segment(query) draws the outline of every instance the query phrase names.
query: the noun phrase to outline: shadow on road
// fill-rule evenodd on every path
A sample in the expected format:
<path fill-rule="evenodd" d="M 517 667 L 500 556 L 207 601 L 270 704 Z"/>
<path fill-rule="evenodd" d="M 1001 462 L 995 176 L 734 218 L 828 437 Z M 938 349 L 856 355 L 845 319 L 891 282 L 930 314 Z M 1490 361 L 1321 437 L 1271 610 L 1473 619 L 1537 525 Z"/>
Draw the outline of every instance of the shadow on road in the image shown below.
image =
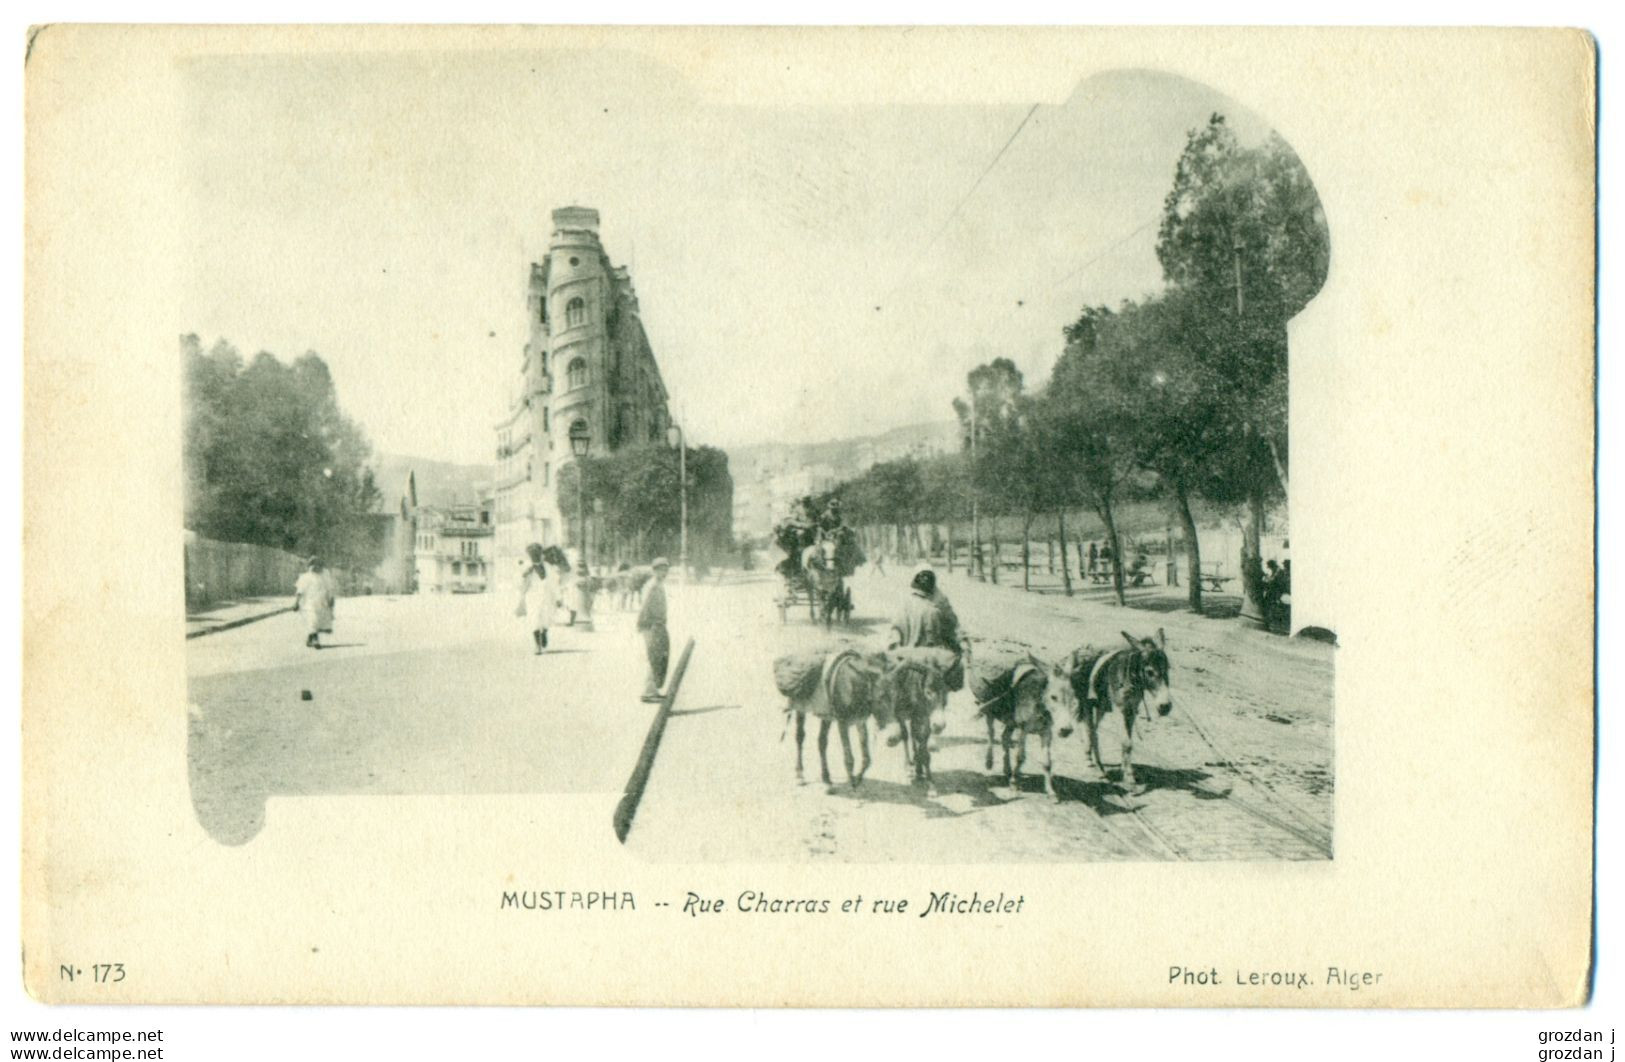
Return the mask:
<path fill-rule="evenodd" d="M 743 705 L 733 704 L 726 705 L 715 705 L 689 709 L 674 710 L 669 713 L 670 718 L 701 715 L 722 711 L 733 711 L 741 709 Z"/>
<path fill-rule="evenodd" d="M 864 803 L 885 803 L 919 808 L 929 818 L 955 818 L 983 808 L 1000 806 L 1008 802 L 993 791 L 1003 781 L 975 771 L 951 770 L 934 772 L 933 779 L 937 792 L 936 797 L 928 797 L 923 783 L 904 784 L 869 778 L 856 788 L 844 782 L 837 782 L 827 787 L 828 796 Z M 952 796 L 968 797 L 971 807 L 969 811 L 957 812 L 942 804 L 942 798 Z"/>
<path fill-rule="evenodd" d="M 1238 596 L 1204 594 L 1202 614 L 1203 618 L 1223 620 L 1232 619 L 1240 615 L 1242 599 Z M 1188 601 L 1182 597 L 1155 597 L 1136 600 L 1130 599 L 1129 608 L 1160 613 L 1189 612 Z"/>
<path fill-rule="evenodd" d="M 1108 779 L 1081 780 L 1059 775 L 1055 775 L 1055 789 L 1062 802 L 1082 802 L 1102 816 L 1122 814 L 1133 810 L 1126 802 L 1127 796 L 1115 779 L 1120 779 L 1120 769 L 1108 765 Z M 1136 763 L 1135 768 L 1137 782 L 1148 792 L 1156 790 L 1185 791 L 1202 800 L 1222 799 L 1224 795 L 1199 785 L 1212 776 L 1202 770 L 1164 768 Z M 1026 775 L 1022 780 L 1022 791 L 1042 792 L 1042 775 Z"/>

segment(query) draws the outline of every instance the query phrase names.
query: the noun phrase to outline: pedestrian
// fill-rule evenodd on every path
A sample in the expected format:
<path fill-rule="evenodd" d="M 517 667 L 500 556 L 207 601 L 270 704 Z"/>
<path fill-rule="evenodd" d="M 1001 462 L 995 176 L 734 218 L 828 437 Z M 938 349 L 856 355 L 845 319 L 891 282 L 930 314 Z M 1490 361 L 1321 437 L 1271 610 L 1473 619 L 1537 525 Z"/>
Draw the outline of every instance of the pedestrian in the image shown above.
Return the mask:
<path fill-rule="evenodd" d="M 1098 555 L 1097 544 L 1092 540 L 1090 543 L 1087 558 L 1087 570 L 1085 574 L 1092 577 L 1096 570 L 1098 562 Z"/>
<path fill-rule="evenodd" d="M 1126 575 L 1133 586 L 1138 587 L 1144 585 L 1148 580 L 1150 576 L 1148 557 L 1143 550 L 1138 550 L 1131 568 Z"/>
<path fill-rule="evenodd" d="M 295 593 L 295 607 L 305 620 L 307 630 L 306 647 L 320 649 L 319 635 L 333 632 L 335 602 L 336 597 L 333 580 L 318 556 L 309 558 L 306 571 L 296 580 Z"/>
<path fill-rule="evenodd" d="M 574 627 L 576 620 L 576 597 L 574 593 L 574 578 L 569 563 L 567 554 L 557 545 L 546 548 L 543 553 L 544 564 L 549 565 L 554 578 L 554 585 L 556 608 L 569 611 L 569 618 L 565 625 Z"/>
<path fill-rule="evenodd" d="M 572 624 L 576 621 L 578 614 L 583 627 L 588 630 L 595 629 L 592 615 L 597 577 L 591 575 L 585 562 L 579 562 L 573 577 L 573 599 L 570 605 L 572 612 Z"/>
<path fill-rule="evenodd" d="M 882 551 L 877 550 L 874 559 L 875 574 L 879 576 L 885 576 L 884 555 Z"/>
<path fill-rule="evenodd" d="M 963 655 L 964 647 L 957 617 L 950 603 L 938 586 L 935 571 L 928 565 L 923 564 L 916 568 L 910 582 L 910 594 L 891 625 L 888 635 L 887 650 L 903 647 L 922 647 L 946 649 L 954 654 L 956 661 L 945 676 L 947 688 L 951 693 L 962 689 L 964 682 Z M 896 746 L 904 737 L 900 722 L 898 732 L 887 738 L 887 746 Z M 933 730 L 940 731 L 941 724 L 933 724 Z"/>
<path fill-rule="evenodd" d="M 642 700 L 648 703 L 659 703 L 663 698 L 662 689 L 666 680 L 670 649 L 670 642 L 667 626 L 667 611 L 664 584 L 670 565 L 666 558 L 658 557 L 652 563 L 653 576 L 645 592 L 644 600 L 637 619 L 636 628 L 644 638 L 649 671 Z"/>
<path fill-rule="evenodd" d="M 533 543 L 526 547 L 527 560 L 521 560 L 522 570 L 519 599 L 514 615 L 528 619 L 536 654 L 540 655 L 548 648 L 548 629 L 552 622 L 558 593 L 555 588 L 547 583 L 548 573 L 544 563 L 544 551 L 540 544 Z"/>

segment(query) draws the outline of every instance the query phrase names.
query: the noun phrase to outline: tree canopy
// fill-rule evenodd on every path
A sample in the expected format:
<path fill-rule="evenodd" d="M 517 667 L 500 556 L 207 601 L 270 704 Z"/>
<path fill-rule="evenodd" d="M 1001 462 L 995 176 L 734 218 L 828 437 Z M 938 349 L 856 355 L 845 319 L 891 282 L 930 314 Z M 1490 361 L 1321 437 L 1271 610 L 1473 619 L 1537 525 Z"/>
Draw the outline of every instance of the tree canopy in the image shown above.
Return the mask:
<path fill-rule="evenodd" d="M 187 398 L 184 448 L 186 526 L 213 539 L 271 546 L 305 555 L 318 554 L 333 565 L 358 567 L 376 564 L 376 541 L 367 523 L 380 496 L 367 462 L 372 451 L 363 433 L 340 409 L 332 376 L 320 356 L 310 351 L 288 364 L 263 351 L 246 364 L 238 350 L 222 338 L 205 353 L 197 335 L 187 335 L 180 341 Z"/>
<path fill-rule="evenodd" d="M 1164 202 L 1156 250 L 1166 289 L 1115 307 L 1087 306 L 1062 331 L 1062 347 L 1047 382 L 1033 392 L 1012 360 L 998 356 L 967 374 L 965 395 L 953 402 L 966 446 L 955 470 L 932 489 L 921 488 L 922 471 L 877 465 L 841 488 L 851 511 L 873 522 L 909 522 L 965 513 L 972 493 L 987 513 L 1063 512 L 1072 506 L 1092 508 L 1115 539 L 1113 509 L 1119 501 L 1152 491 L 1165 498 L 1186 531 L 1191 565 L 1199 564 L 1190 500 L 1195 497 L 1244 509 L 1243 598 L 1255 598 L 1260 584 L 1259 535 L 1265 507 L 1285 494 L 1287 483 L 1287 323 L 1325 283 L 1330 246 L 1323 213 L 1309 176 L 1286 142 L 1273 133 L 1256 145 L 1243 145 L 1224 116 L 1217 114 L 1189 133 Z M 1193 587 L 1191 604 L 1200 609 L 1200 587 Z"/>
<path fill-rule="evenodd" d="M 581 519 L 579 477 L 584 469 L 585 500 L 589 511 L 612 541 L 610 546 L 630 559 L 646 560 L 658 553 L 675 554 L 680 544 L 682 498 L 678 451 L 662 446 L 637 446 L 567 464 L 560 471 L 558 496 L 562 514 L 574 529 Z M 733 486 L 726 453 L 714 447 L 689 447 L 686 456 L 690 553 L 693 558 L 719 558 L 732 551 Z M 638 550 L 647 556 L 631 557 Z"/>

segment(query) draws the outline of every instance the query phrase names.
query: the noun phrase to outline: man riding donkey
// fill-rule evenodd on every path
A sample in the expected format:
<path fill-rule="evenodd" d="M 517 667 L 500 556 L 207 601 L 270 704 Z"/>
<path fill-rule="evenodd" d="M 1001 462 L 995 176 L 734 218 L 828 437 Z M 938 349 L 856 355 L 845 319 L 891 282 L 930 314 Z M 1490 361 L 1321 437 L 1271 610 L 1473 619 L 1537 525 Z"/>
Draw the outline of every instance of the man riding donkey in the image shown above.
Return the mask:
<path fill-rule="evenodd" d="M 931 649 L 952 655 L 941 657 L 946 688 L 950 693 L 964 688 L 963 656 L 965 644 L 954 608 L 938 586 L 935 571 L 928 565 L 919 565 L 911 578 L 910 594 L 891 625 L 887 646 L 888 653 L 898 650 Z M 888 746 L 896 746 L 905 736 L 901 730 L 887 739 Z M 933 723 L 932 730 L 939 733 L 943 725 L 940 719 Z"/>

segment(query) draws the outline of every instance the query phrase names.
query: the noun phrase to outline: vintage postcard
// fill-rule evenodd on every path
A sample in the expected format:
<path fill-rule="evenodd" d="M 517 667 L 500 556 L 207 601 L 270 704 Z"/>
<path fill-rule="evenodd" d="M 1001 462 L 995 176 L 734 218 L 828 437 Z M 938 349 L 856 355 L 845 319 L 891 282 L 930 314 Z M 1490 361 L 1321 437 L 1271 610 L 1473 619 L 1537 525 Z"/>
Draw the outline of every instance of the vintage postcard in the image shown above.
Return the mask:
<path fill-rule="evenodd" d="M 1431 1007 L 1574 1007 L 1587 999 L 1592 968 L 1595 48 L 1572 30 L 285 28 L 50 26 L 33 32 L 27 59 L 23 979 L 48 1002 Z"/>

